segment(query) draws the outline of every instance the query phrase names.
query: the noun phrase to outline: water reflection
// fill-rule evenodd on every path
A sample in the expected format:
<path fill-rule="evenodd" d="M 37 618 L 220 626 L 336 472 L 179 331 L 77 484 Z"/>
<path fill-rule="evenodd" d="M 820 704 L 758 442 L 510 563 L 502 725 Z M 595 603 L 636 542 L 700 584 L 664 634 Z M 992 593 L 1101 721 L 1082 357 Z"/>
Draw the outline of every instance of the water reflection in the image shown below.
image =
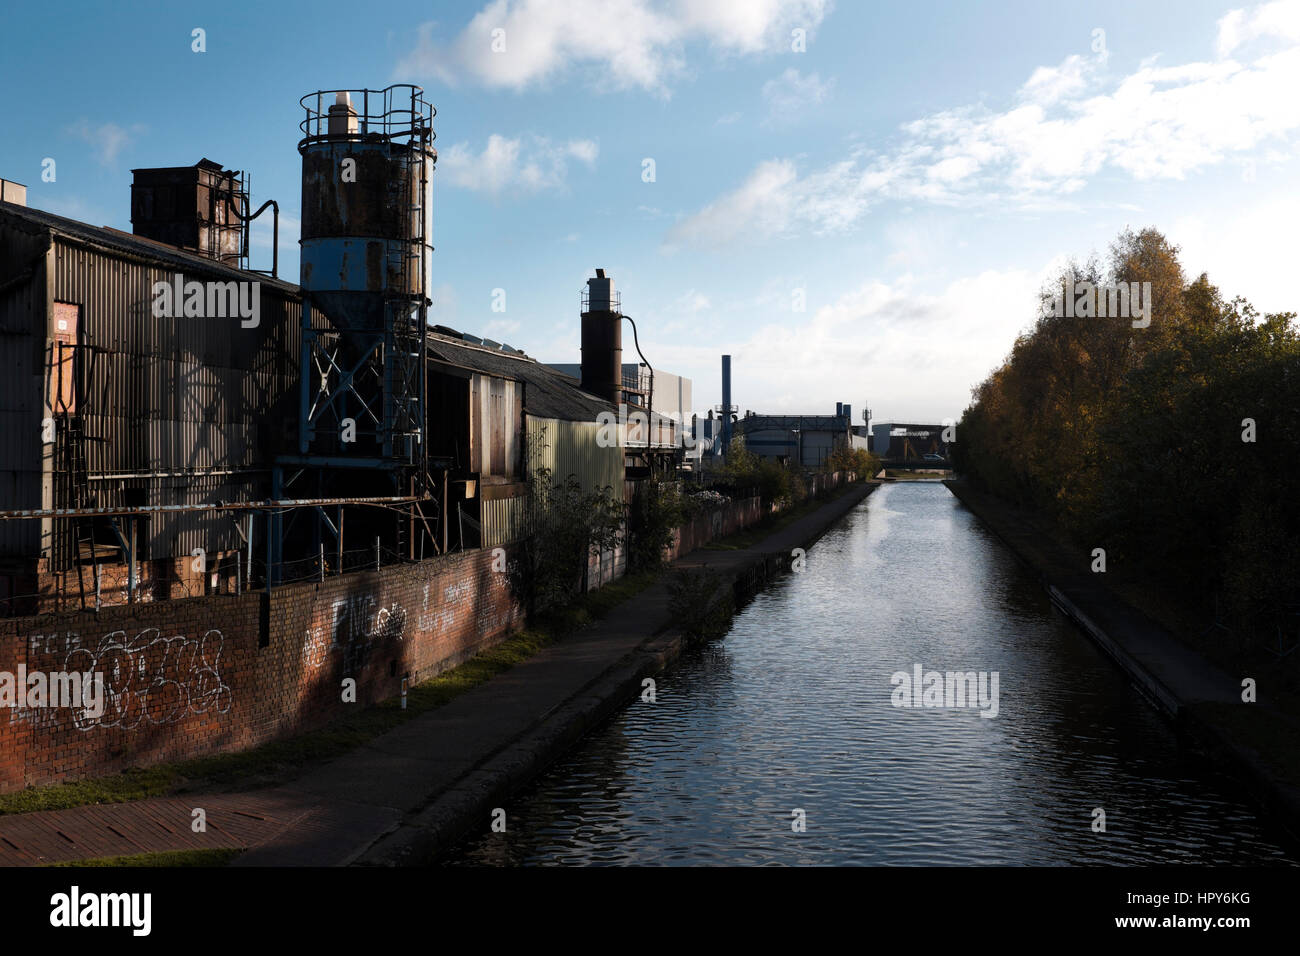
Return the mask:
<path fill-rule="evenodd" d="M 1170 729 L 1101 653 L 1064 619 L 998 541 L 940 485 L 902 483 L 881 488 L 810 550 L 806 570 L 777 582 L 738 613 L 728 637 L 691 653 L 659 680 L 657 703 L 635 703 L 594 734 L 509 808 L 507 833 L 485 835 L 462 846 L 449 861 L 464 864 L 923 864 L 1220 863 L 1295 862 L 1290 853 L 1223 781 L 1208 779 L 1182 758 Z M 940 671 L 998 671 L 999 716 L 984 720 L 976 710 L 902 709 L 892 706 L 890 674 L 917 664 Z M 1092 832 L 1092 811 L 1106 811 L 1107 833 Z M 806 813 L 807 832 L 792 832 L 792 810 Z"/>

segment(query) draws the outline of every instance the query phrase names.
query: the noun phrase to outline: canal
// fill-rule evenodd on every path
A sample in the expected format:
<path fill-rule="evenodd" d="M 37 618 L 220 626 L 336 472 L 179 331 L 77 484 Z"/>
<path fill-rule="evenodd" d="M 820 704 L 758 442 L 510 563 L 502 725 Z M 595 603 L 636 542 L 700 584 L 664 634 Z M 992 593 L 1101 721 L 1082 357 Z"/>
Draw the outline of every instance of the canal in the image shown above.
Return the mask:
<path fill-rule="evenodd" d="M 447 862 L 472 865 L 563 864 L 1239 864 L 1295 862 L 1295 856 L 1226 780 L 1215 779 L 1182 754 L 1170 726 L 1127 682 L 1120 671 L 1060 614 L 1002 544 L 938 482 L 885 484 L 808 551 L 806 570 L 782 577 L 741 609 L 726 637 L 689 652 L 657 681 L 656 702 L 636 702 L 607 722 L 506 808 L 506 831 L 476 837 L 455 850 Z M 983 718 L 978 707 L 897 707 L 891 674 L 924 670 L 998 673 L 997 715 Z M 1094 832 L 1094 809 L 1105 812 L 1105 832 Z"/>

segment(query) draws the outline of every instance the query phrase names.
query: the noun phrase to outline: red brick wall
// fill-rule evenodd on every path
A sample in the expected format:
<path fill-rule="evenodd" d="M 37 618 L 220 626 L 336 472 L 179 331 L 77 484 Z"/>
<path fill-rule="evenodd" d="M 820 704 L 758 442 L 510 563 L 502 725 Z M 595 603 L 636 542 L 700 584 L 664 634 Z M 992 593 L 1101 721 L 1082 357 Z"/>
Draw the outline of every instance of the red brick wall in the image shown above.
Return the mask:
<path fill-rule="evenodd" d="M 667 560 L 674 560 L 712 541 L 744 529 L 762 519 L 761 498 L 754 497 L 732 501 L 722 508 L 701 516 L 677 529 L 674 535 L 674 544 L 667 550 Z"/>
<path fill-rule="evenodd" d="M 68 708 L 0 708 L 0 791 L 64 781 L 163 761 L 243 749 L 325 724 L 351 706 L 363 706 L 398 694 L 403 674 L 418 683 L 497 642 L 523 618 L 491 549 L 274 589 L 269 599 L 261 592 L 152 603 L 58 616 L 48 615 L 0 620 L 0 671 L 97 671 L 106 675 L 106 712 L 96 721 Z M 342 703 L 342 681 L 347 676 L 357 680 L 357 704 Z"/>

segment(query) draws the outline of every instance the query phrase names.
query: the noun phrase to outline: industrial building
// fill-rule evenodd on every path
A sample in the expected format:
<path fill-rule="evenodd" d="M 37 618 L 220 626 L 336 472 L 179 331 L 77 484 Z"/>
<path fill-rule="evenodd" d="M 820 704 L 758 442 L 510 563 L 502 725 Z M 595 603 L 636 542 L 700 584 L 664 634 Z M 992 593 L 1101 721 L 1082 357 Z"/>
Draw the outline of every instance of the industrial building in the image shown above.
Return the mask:
<path fill-rule="evenodd" d="M 672 457 L 678 435 L 655 431 L 639 440 L 620 428 L 618 444 L 598 441 L 601 417 L 616 416 L 622 401 L 621 310 L 610 279 L 599 271 L 582 297 L 583 359 L 575 378 L 513 350 L 429 322 L 428 315 L 433 109 L 416 86 L 318 92 L 301 99 L 302 253 L 299 284 L 247 268 L 248 220 L 275 203 L 249 214 L 247 176 L 205 159 L 193 166 L 135 170 L 131 196 L 133 234 L 86 224 L 25 206 L 25 191 L 7 182 L 0 205 L 0 359 L 9 371 L 0 384 L 0 614 L 81 608 L 275 585 L 282 580 L 514 541 L 526 531 L 527 477 L 540 467 L 623 497 L 625 479 Z M 657 386 L 680 403 L 681 383 L 666 375 Z"/>
<path fill-rule="evenodd" d="M 766 415 L 750 413 L 736 421 L 733 426 L 736 435 L 743 436 L 747 449 L 762 457 L 774 459 L 783 464 L 815 469 L 822 467 L 828 458 L 838 449 L 866 448 L 867 440 L 853 433 L 851 407 L 839 402 L 834 415 Z"/>
<path fill-rule="evenodd" d="M 621 311 L 621 295 L 604 269 L 598 269 L 582 295 L 581 308 L 582 319 L 581 364 L 555 363 L 549 367 L 576 382 L 582 390 L 606 398 L 615 408 L 615 418 L 625 453 L 626 478 L 634 480 L 681 463 L 685 453 L 683 436 L 688 434 L 691 396 L 691 380 L 654 369 L 641 353 L 634 320 Z M 631 325 L 640 363 L 622 363 L 622 326 L 625 321 Z"/>
<path fill-rule="evenodd" d="M 884 461 L 928 461 L 945 466 L 949 459 L 949 443 L 945 436 L 950 433 L 950 427 L 940 424 L 927 424 L 880 422 L 871 425 L 870 450 Z"/>
<path fill-rule="evenodd" d="M 648 406 L 661 416 L 688 423 L 693 413 L 691 379 L 658 369 L 653 369 L 642 363 L 622 363 L 622 388 L 624 399 L 629 405 L 644 408 Z M 581 379 L 581 365 L 577 363 L 550 363 L 550 367 L 576 379 Z"/>

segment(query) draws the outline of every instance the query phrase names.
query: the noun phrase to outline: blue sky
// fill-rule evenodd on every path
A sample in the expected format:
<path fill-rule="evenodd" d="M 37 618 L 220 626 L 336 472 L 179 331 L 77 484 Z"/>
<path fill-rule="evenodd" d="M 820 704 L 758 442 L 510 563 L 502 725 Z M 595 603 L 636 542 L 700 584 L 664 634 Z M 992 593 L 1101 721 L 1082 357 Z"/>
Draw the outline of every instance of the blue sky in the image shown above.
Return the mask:
<path fill-rule="evenodd" d="M 1300 1 L 1236 7 L 1220 2 L 1050 4 L 929 2 L 884 5 L 816 0 L 497 0 L 491 3 L 320 3 L 24 5 L 7 13 L 0 48 L 7 134 L 0 138 L 0 176 L 28 184 L 31 206 L 128 230 L 130 168 L 195 163 L 202 155 L 253 174 L 254 203 L 275 197 L 282 206 L 281 273 L 297 277 L 299 96 L 317 89 L 419 83 L 438 110 L 432 279 L 436 321 L 510 343 L 545 361 L 578 361 L 578 291 L 597 265 L 612 273 L 652 364 L 693 378 L 698 412 L 719 401 L 718 355 L 731 352 L 740 409 L 814 413 L 867 399 L 878 420 L 938 420 L 959 415 L 971 392 L 1033 318 L 1035 290 L 1068 257 L 1102 256 L 1121 228 L 1155 225 L 1183 248 L 1184 265 L 1268 310 L 1296 310 L 1294 223 L 1300 220 Z M 269 265 L 269 223 L 255 236 L 254 265 Z M 56 160 L 56 182 L 41 182 L 43 159 Z M 192 51 L 192 29 L 206 31 L 206 53 Z M 505 312 L 492 311 L 493 289 L 505 289 Z"/>

